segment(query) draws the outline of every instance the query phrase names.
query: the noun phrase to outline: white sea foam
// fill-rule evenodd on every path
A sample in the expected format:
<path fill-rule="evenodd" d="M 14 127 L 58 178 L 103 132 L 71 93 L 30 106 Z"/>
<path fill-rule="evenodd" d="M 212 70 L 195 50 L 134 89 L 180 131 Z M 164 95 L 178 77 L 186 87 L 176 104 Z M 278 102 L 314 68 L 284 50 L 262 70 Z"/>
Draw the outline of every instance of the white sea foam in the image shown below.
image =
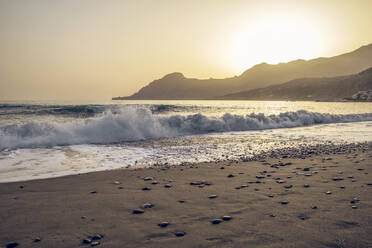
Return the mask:
<path fill-rule="evenodd" d="M 125 108 L 114 113 L 110 111 L 106 112 L 99 116 L 93 118 L 82 120 L 77 120 L 66 122 L 58 122 L 54 121 L 46 122 L 33 121 L 23 124 L 16 124 L 0 126 L 0 150 L 20 148 L 29 148 L 48 147 L 64 145 L 93 144 L 107 144 L 119 142 L 144 140 L 171 137 L 218 132 L 244 131 L 298 127 L 320 124 L 353 122 L 368 121 L 372 120 L 372 113 L 340 115 L 316 113 L 302 110 L 294 112 L 286 112 L 278 115 L 250 114 L 245 116 L 239 115 L 225 114 L 221 117 L 208 117 L 201 114 L 187 115 L 189 116 L 175 115 L 165 116 L 153 114 L 150 110 L 142 108 Z"/>

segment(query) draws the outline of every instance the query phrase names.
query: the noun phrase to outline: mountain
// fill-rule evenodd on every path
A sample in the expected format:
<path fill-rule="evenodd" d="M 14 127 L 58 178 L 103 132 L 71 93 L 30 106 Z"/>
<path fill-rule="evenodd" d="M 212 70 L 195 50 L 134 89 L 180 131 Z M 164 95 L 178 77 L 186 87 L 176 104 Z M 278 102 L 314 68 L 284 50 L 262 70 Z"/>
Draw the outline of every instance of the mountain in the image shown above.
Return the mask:
<path fill-rule="evenodd" d="M 357 74 L 345 76 L 296 79 L 279 85 L 275 85 L 227 95 L 218 98 L 218 99 L 231 100 L 342 100 L 347 99 L 362 100 L 361 95 L 370 93 L 367 91 L 372 91 L 372 67 Z"/>
<path fill-rule="evenodd" d="M 169 74 L 160 79 L 153 81 L 131 96 L 112 98 L 115 100 L 122 100 L 126 99 L 135 100 L 184 99 L 213 99 L 225 95 L 248 90 L 284 83 L 298 78 L 311 77 L 332 77 L 356 73 L 366 69 L 372 66 L 372 44 L 362 47 L 352 52 L 333 57 L 308 60 L 297 60 L 286 63 L 272 64 L 263 63 L 256 65 L 242 73 L 240 76 L 222 79 L 207 79 L 203 80 L 191 78 L 186 78 L 183 74 L 178 72 Z"/>

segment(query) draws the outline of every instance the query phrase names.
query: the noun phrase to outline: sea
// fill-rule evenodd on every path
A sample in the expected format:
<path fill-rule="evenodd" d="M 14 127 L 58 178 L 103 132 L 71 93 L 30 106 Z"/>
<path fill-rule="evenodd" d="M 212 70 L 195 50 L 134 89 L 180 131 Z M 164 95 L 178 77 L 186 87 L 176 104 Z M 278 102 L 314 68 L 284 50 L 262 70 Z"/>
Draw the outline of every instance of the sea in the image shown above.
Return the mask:
<path fill-rule="evenodd" d="M 372 141 L 372 103 L 362 102 L 316 102 L 294 101 L 116 101 L 94 102 L 40 101 L 0 101 L 0 183 L 58 177 L 68 175 L 123 168 L 135 168 L 139 167 L 246 159 L 262 153 L 267 153 L 275 149 L 295 148 L 304 145 L 332 144 L 337 145 Z"/>

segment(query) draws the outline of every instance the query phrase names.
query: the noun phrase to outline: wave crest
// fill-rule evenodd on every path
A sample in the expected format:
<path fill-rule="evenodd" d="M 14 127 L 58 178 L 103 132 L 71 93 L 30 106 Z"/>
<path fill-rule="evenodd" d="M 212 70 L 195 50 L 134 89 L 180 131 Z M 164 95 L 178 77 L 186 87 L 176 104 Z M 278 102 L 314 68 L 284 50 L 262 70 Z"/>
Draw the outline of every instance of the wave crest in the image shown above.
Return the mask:
<path fill-rule="evenodd" d="M 227 113 L 219 118 L 214 118 L 199 114 L 184 116 L 179 115 L 163 116 L 154 115 L 151 110 L 140 108 L 126 108 L 118 112 L 107 111 L 100 116 L 84 120 L 78 120 L 70 122 L 39 122 L 35 121 L 24 124 L 17 124 L 2 126 L 0 128 L 0 150 L 19 148 L 25 148 L 46 147 L 60 145 L 93 144 L 104 144 L 129 141 L 135 141 L 151 139 L 217 132 L 242 131 L 297 127 L 320 124 L 347 122 L 372 121 L 372 113 L 364 114 L 336 115 L 311 112 L 302 110 L 294 112 L 286 112 L 278 115 L 250 114 L 245 116 L 239 115 L 234 115 Z"/>

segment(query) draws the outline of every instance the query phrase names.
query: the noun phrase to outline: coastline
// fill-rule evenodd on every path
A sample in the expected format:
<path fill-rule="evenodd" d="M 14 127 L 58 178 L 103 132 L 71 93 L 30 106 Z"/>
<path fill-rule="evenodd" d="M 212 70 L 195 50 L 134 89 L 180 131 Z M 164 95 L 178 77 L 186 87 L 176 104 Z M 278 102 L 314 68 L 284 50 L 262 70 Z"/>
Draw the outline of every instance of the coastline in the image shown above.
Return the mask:
<path fill-rule="evenodd" d="M 370 177 L 372 170 L 372 152 L 371 143 L 339 146 L 306 147 L 296 150 L 288 149 L 267 154 L 267 158 L 257 156 L 253 159 L 242 161 L 221 161 L 213 163 L 189 164 L 106 171 L 48 179 L 0 184 L 0 245 L 5 247 L 12 242 L 18 243 L 20 247 L 89 247 L 92 244 L 82 244 L 84 239 L 97 238 L 98 247 L 248 247 L 370 247 L 372 243 L 370 235 L 372 231 L 372 181 Z M 218 224 L 210 223 L 223 216 L 230 216 L 232 220 L 225 220 Z M 163 222 L 169 222 L 169 226 L 161 228 L 157 225 Z M 145 212 L 138 214 L 132 214 L 135 209 Z"/>

